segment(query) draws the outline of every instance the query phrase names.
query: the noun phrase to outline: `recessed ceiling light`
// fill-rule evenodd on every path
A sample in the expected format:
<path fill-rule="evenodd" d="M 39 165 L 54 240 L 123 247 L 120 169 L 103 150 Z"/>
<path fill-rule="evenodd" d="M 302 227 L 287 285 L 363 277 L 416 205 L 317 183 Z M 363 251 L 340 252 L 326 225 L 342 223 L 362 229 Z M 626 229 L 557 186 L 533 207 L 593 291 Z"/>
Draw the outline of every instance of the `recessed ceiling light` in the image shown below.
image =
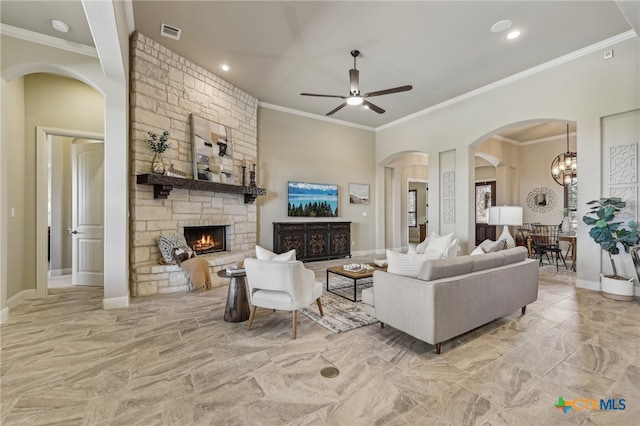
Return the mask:
<path fill-rule="evenodd" d="M 225 63 L 221 64 L 220 63 L 220 67 L 224 72 L 225 70 L 225 72 L 230 70 L 232 68 L 227 64 L 223 64 Z"/>
<path fill-rule="evenodd" d="M 68 32 L 70 28 L 68 24 L 62 21 L 54 19 L 51 22 L 52 27 L 56 30 L 60 32 L 66 33 Z"/>
<path fill-rule="evenodd" d="M 522 32 L 518 30 L 514 30 L 514 31 L 509 32 L 506 37 L 507 40 L 512 40 L 516 39 L 521 36 Z"/>
<path fill-rule="evenodd" d="M 501 20 L 492 25 L 491 30 L 492 32 L 497 33 L 504 31 L 511 27 L 512 23 L 512 21 L 508 20 Z"/>

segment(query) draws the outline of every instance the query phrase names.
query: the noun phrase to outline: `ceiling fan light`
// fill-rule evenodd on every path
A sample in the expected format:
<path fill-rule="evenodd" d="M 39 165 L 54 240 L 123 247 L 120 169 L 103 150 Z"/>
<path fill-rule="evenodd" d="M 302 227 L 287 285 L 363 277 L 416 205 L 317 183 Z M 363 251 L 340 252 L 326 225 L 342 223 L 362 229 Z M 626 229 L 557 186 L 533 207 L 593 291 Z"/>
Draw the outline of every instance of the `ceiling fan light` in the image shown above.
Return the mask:
<path fill-rule="evenodd" d="M 351 96 L 345 101 L 350 105 L 361 105 L 363 102 L 364 101 L 362 97 L 358 96 Z"/>

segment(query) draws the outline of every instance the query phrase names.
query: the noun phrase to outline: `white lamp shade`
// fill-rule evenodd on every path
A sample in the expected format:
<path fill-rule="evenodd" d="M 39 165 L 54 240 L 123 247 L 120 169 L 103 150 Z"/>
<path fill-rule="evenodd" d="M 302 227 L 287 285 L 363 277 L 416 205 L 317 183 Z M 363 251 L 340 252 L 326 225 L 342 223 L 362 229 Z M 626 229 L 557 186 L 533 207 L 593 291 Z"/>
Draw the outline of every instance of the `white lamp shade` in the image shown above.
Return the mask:
<path fill-rule="evenodd" d="M 497 225 L 518 226 L 522 225 L 523 215 L 523 211 L 522 207 L 516 206 L 495 206 L 489 208 L 488 223 L 492 225 Z"/>

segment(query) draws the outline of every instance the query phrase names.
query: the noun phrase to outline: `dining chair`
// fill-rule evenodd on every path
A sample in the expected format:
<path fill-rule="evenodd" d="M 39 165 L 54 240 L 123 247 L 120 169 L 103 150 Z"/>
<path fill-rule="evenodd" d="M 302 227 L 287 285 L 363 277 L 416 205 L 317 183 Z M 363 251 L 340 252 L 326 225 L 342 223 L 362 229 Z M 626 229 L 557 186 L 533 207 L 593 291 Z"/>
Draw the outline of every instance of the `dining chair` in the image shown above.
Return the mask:
<path fill-rule="evenodd" d="M 532 233 L 533 242 L 534 256 L 540 259 L 540 265 L 544 264 L 542 258 L 544 255 L 551 264 L 555 258 L 556 270 L 559 270 L 559 262 L 561 259 L 566 269 L 568 269 L 566 262 L 559 244 L 559 230 L 557 225 L 544 225 L 536 224 L 532 226 L 533 235 Z M 551 259 L 549 256 L 551 253 Z"/>

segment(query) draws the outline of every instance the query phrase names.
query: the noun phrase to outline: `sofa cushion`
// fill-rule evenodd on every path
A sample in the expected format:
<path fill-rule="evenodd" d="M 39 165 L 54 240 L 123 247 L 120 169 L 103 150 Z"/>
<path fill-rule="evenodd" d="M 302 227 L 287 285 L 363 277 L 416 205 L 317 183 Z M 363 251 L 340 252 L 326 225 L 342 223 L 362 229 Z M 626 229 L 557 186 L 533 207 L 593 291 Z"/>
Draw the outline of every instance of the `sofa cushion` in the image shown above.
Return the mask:
<path fill-rule="evenodd" d="M 296 251 L 297 250 L 293 249 L 287 252 L 281 254 L 277 254 L 266 249 L 260 246 L 256 245 L 255 248 L 256 254 L 256 258 L 260 260 L 286 261 L 296 260 Z"/>
<path fill-rule="evenodd" d="M 454 257 L 431 260 L 424 262 L 417 276 L 418 279 L 429 281 L 460 275 L 466 274 L 471 272 L 474 264 L 474 259 L 470 256 L 462 256 L 460 257 Z"/>
<path fill-rule="evenodd" d="M 481 256 L 473 256 L 474 264 L 472 270 L 474 272 L 492 268 L 504 265 L 505 258 L 501 251 L 496 253 L 488 253 Z"/>
<path fill-rule="evenodd" d="M 522 261 L 528 257 L 528 251 L 526 247 L 520 246 L 521 247 L 516 247 L 504 250 L 499 253 L 504 256 L 505 260 L 504 261 L 504 265 L 515 263 Z"/>
<path fill-rule="evenodd" d="M 408 254 L 387 250 L 386 255 L 388 262 L 387 272 L 410 277 L 415 278 L 424 262 L 430 259 L 434 259 L 434 255 L 422 254 Z"/>

